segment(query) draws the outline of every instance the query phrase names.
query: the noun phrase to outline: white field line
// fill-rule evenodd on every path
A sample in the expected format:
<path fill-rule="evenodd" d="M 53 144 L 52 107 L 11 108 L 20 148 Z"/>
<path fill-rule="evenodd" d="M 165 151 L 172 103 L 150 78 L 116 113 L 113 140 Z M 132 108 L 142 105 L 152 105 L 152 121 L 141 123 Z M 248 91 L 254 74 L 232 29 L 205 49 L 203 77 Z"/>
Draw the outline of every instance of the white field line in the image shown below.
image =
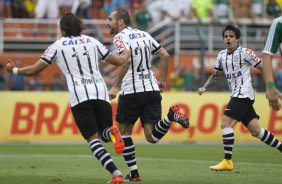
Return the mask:
<path fill-rule="evenodd" d="M 90 159 L 95 158 L 91 155 L 83 155 L 85 154 L 79 155 L 65 155 L 61 154 L 57 155 L 37 154 L 0 154 L 0 159 L 3 158 L 83 158 Z M 216 163 L 219 161 L 211 160 L 213 161 L 201 160 L 181 159 L 172 159 L 166 158 L 168 159 L 160 158 L 140 157 L 138 157 L 137 160 L 144 161 L 149 161 L 168 162 L 166 161 L 175 162 L 183 162 L 202 163 L 206 163 L 210 164 L 212 163 Z M 236 162 L 236 166 L 238 163 L 238 165 L 243 164 L 241 165 L 246 165 L 263 166 L 261 165 L 267 166 L 271 166 L 282 167 L 282 164 L 263 163 L 243 162 Z M 123 159 L 123 157 L 121 156 L 112 156 L 112 158 L 119 160 Z"/>

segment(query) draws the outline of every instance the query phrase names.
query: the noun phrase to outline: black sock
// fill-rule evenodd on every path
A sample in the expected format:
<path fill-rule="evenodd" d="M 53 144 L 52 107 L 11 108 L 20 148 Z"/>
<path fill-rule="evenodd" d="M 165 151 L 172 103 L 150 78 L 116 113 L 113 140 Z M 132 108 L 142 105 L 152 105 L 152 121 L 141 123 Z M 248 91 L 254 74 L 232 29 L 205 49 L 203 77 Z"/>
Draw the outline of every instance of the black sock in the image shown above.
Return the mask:
<path fill-rule="evenodd" d="M 165 118 L 161 120 L 157 123 L 156 123 L 152 132 L 152 138 L 155 142 L 159 142 L 159 141 L 168 131 L 170 127 L 170 120 L 169 122 L 168 118 Z"/>
<path fill-rule="evenodd" d="M 107 170 L 108 170 L 112 175 L 115 170 L 118 170 L 113 161 L 110 155 L 105 149 L 101 143 L 99 139 L 95 139 L 88 143 L 91 150 L 93 154 Z"/>
<path fill-rule="evenodd" d="M 132 140 L 131 136 L 122 136 L 122 137 L 124 141 L 125 146 L 123 154 L 122 154 L 127 165 L 130 169 L 130 173 L 132 177 L 140 176 L 139 175 L 136 161 L 135 154 L 135 147 Z"/>

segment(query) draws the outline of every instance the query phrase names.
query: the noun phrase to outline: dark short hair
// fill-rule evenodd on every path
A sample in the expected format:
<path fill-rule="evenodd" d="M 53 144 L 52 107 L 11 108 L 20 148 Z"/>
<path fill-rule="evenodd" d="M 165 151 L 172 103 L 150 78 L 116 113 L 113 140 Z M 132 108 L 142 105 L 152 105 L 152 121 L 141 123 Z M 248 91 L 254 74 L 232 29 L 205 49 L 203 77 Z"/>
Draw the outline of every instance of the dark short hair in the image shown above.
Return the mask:
<path fill-rule="evenodd" d="M 116 18 L 117 20 L 121 20 L 122 19 L 127 27 L 128 26 L 130 25 L 130 16 L 127 10 L 125 9 L 120 8 L 115 10 L 116 12 Z"/>
<path fill-rule="evenodd" d="M 66 13 L 61 17 L 60 24 L 60 28 L 63 35 L 64 36 L 68 37 L 75 36 L 80 36 L 82 32 L 85 28 L 85 26 L 82 20 L 78 17 L 72 13 Z"/>
<path fill-rule="evenodd" d="M 224 39 L 224 35 L 225 31 L 229 31 L 229 30 L 234 32 L 237 40 L 238 39 L 240 38 L 240 29 L 237 27 L 233 25 L 229 25 L 231 24 L 227 25 L 226 26 L 223 30 L 222 32 L 222 36 Z"/>

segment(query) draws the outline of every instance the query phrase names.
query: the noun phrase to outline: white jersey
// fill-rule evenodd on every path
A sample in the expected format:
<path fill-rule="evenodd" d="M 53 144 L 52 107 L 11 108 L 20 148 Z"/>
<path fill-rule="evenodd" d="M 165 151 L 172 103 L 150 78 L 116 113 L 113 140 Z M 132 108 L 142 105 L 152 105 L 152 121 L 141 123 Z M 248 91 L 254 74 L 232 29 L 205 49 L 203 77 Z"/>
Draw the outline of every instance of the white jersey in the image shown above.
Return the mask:
<path fill-rule="evenodd" d="M 240 45 L 234 52 L 230 53 L 227 52 L 227 49 L 221 51 L 218 55 L 214 69 L 220 71 L 224 71 L 229 86 L 231 97 L 245 98 L 249 98 L 253 101 L 255 99 L 255 95 L 254 90 L 252 86 L 252 80 L 251 73 L 250 69 L 253 67 L 258 67 L 261 63 L 261 59 L 257 56 L 256 56 L 252 50 L 247 48 L 242 48 Z"/>
<path fill-rule="evenodd" d="M 115 36 L 113 40 L 114 45 L 117 53 L 121 53 L 125 49 L 131 50 L 131 63 L 127 72 L 122 81 L 121 90 L 120 94 L 129 94 L 141 92 L 152 91 L 159 91 L 159 87 L 154 73 L 151 68 L 151 61 L 152 55 L 158 52 L 161 48 L 158 42 L 155 41 L 147 32 L 141 31 L 137 29 L 132 29 L 131 27 L 127 27 Z"/>
<path fill-rule="evenodd" d="M 94 38 L 84 35 L 76 37 L 63 37 L 58 40 L 49 46 L 41 57 L 41 60 L 45 62 L 50 65 L 52 61 L 58 65 L 61 70 L 65 75 L 68 87 L 70 94 L 70 103 L 72 107 L 84 101 L 92 99 L 96 99 L 105 100 L 109 102 L 109 97 L 106 85 L 103 79 L 99 70 L 99 58 L 104 60 L 108 57 L 110 53 L 99 41 Z"/>

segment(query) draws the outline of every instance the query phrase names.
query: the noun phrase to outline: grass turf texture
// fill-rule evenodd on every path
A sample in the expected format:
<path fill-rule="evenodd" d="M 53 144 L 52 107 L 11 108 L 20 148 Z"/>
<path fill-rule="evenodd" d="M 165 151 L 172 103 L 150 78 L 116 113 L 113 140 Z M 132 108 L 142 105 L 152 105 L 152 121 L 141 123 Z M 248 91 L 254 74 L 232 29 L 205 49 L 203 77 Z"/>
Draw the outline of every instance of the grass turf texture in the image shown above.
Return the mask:
<path fill-rule="evenodd" d="M 142 178 L 142 184 L 176 184 L 197 183 L 201 184 L 205 183 L 214 184 L 226 183 L 231 184 L 249 184 L 253 183 L 260 184 L 268 183 L 275 184 L 282 183 L 282 160 L 281 153 L 274 149 L 262 144 L 235 144 L 233 155 L 233 160 L 235 167 L 234 171 L 229 172 L 225 171 L 220 172 L 210 171 L 208 167 L 217 163 L 222 160 L 223 154 L 223 147 L 219 144 L 159 144 L 155 145 L 141 144 L 136 145 L 138 167 Z M 58 145 L 40 144 L 0 144 L 0 183 L 4 184 L 105 184 L 110 179 L 110 175 L 91 154 L 86 144 L 79 145 L 62 144 Z M 128 169 L 122 157 L 114 152 L 111 144 L 104 144 L 107 150 L 111 153 L 116 164 L 125 176 L 128 172 Z"/>

